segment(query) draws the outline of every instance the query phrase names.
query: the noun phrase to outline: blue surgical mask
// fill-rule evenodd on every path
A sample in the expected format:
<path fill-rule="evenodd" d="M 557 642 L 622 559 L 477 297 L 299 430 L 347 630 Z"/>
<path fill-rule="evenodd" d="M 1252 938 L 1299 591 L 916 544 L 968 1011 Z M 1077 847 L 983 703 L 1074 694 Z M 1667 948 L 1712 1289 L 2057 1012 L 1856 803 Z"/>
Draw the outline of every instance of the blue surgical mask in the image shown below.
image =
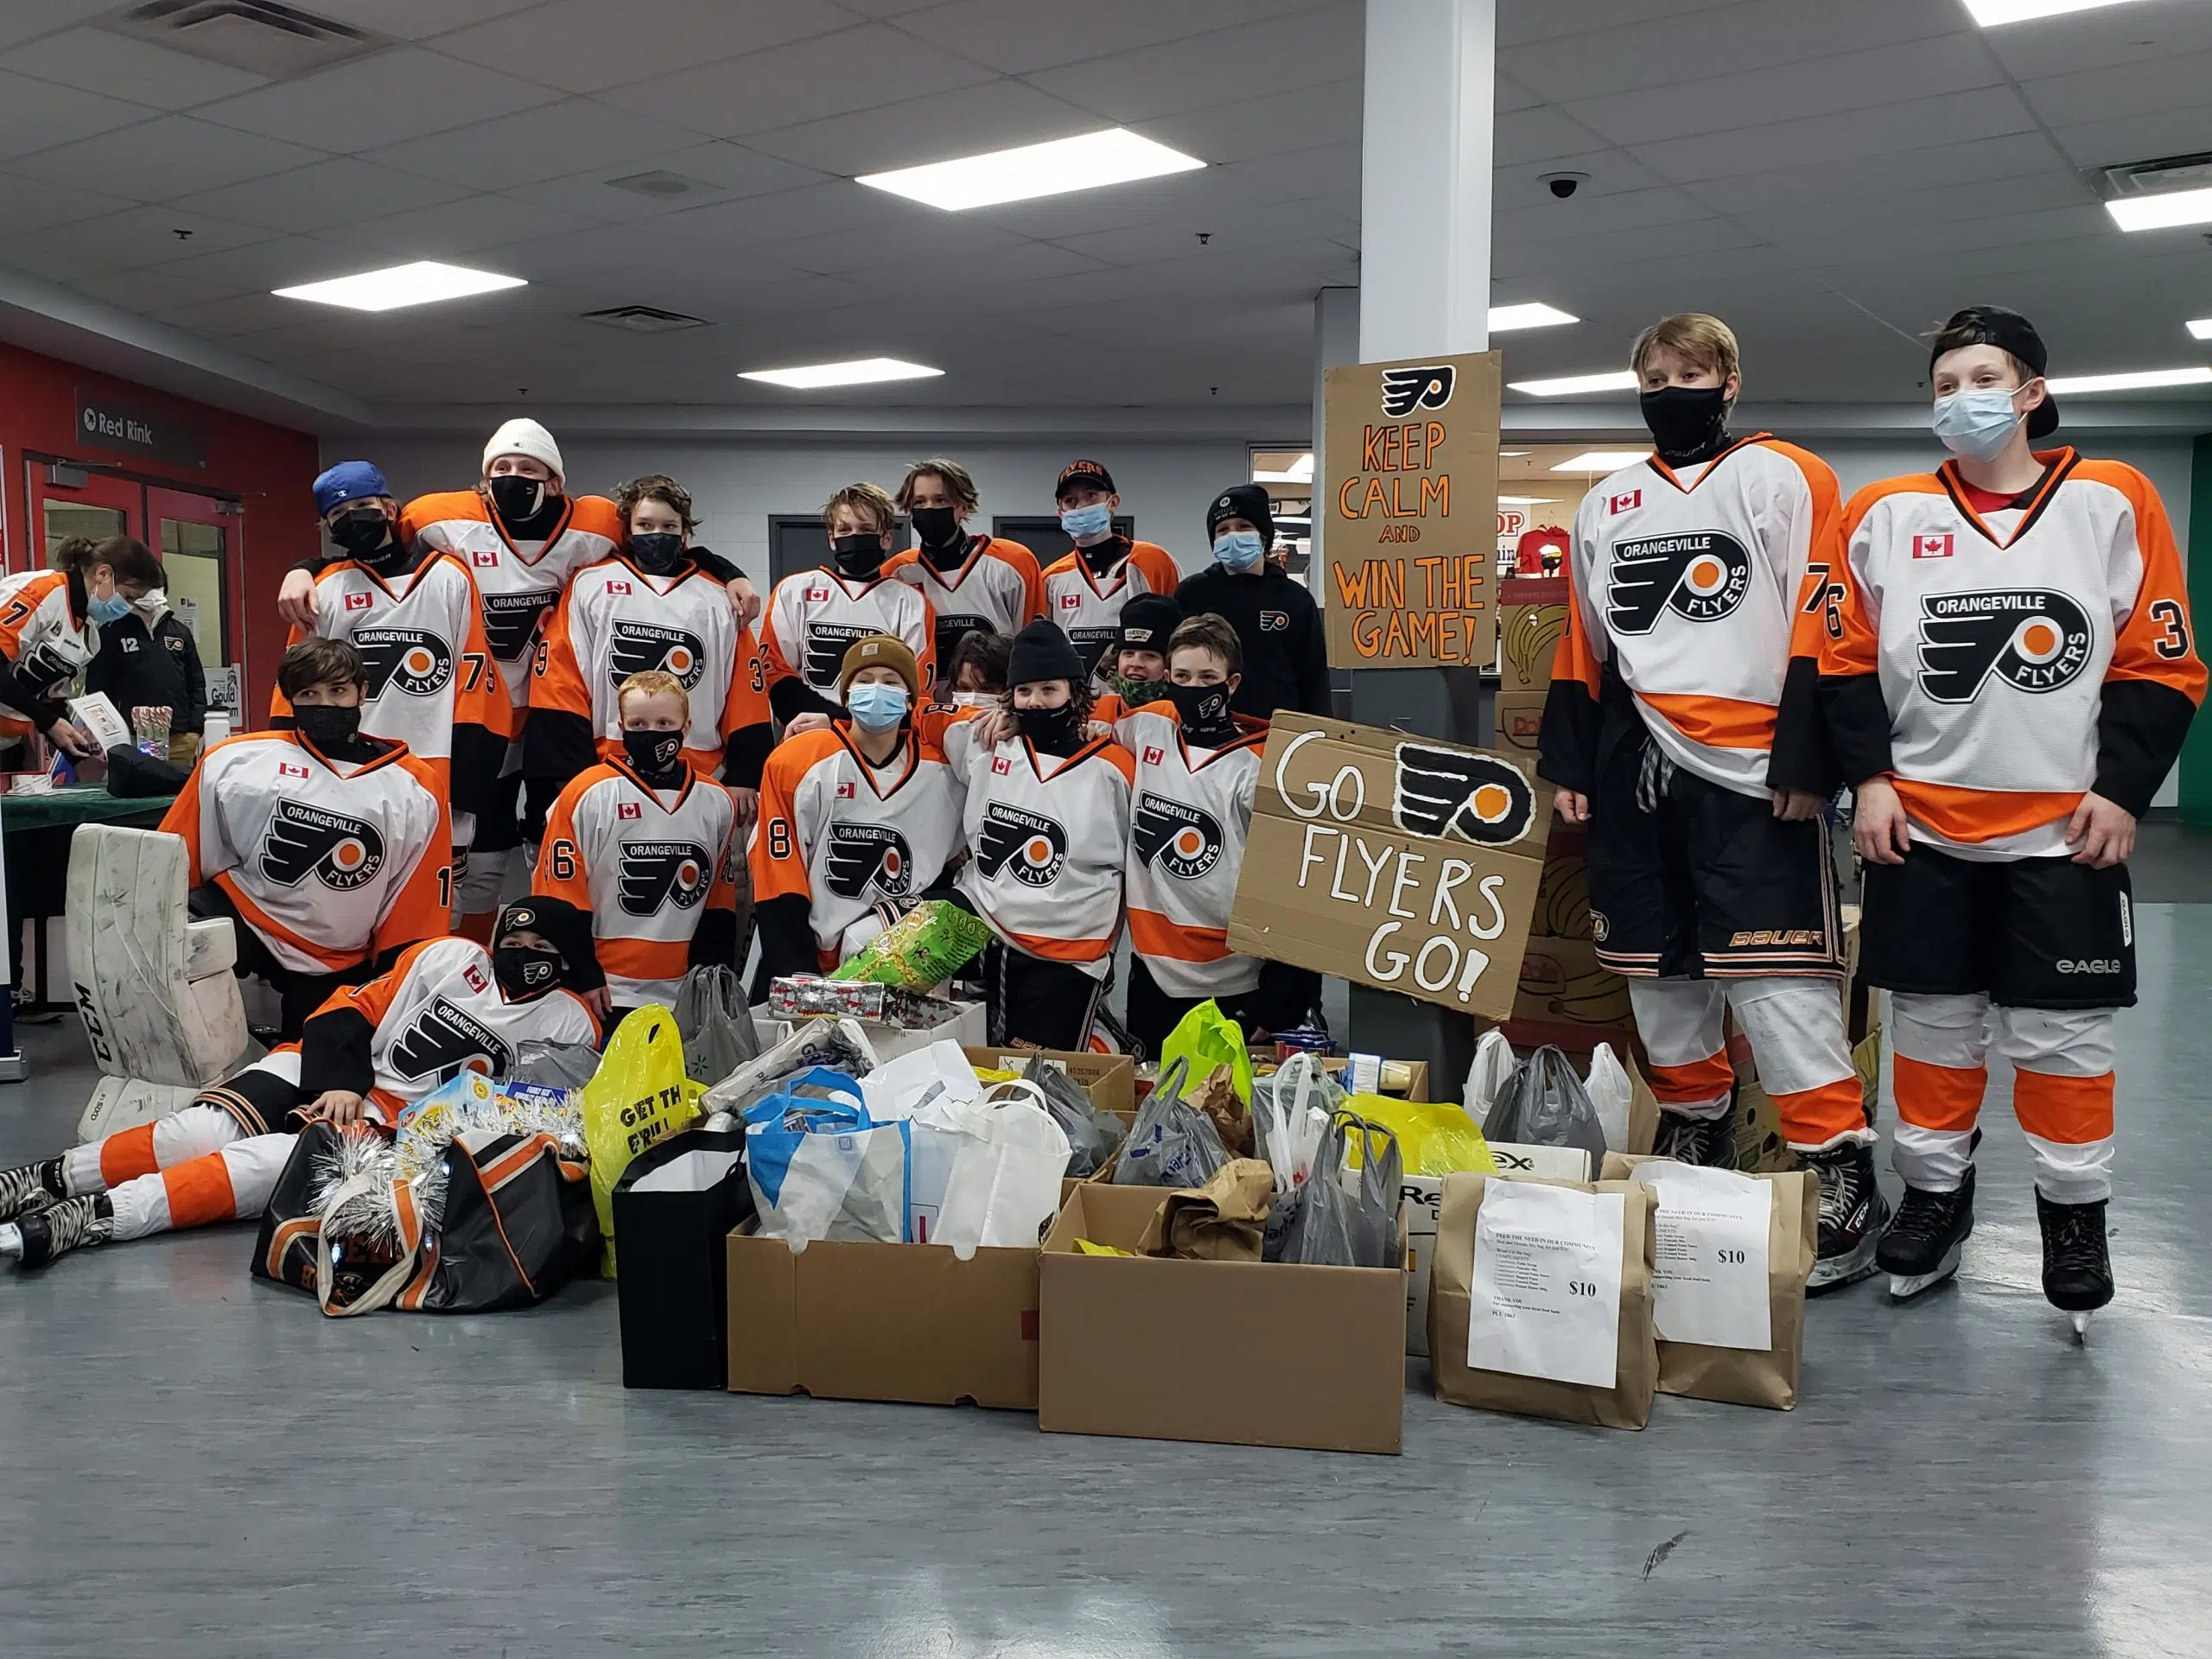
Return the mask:
<path fill-rule="evenodd" d="M 880 732 L 896 728 L 907 713 L 910 699 L 906 686 L 880 683 L 866 683 L 851 685 L 847 691 L 847 708 L 860 728 L 871 732 Z"/>
<path fill-rule="evenodd" d="M 1062 527 L 1071 537 L 1079 540 L 1088 537 L 1094 537 L 1109 531 L 1112 526 L 1112 508 L 1110 503 L 1097 503 L 1080 507 L 1063 510 L 1059 516 Z"/>
<path fill-rule="evenodd" d="M 1265 543 L 1257 531 L 1223 531 L 1214 541 L 1212 550 L 1214 560 L 1228 569 L 1237 571 L 1249 570 L 1259 563 L 1265 553 Z"/>
<path fill-rule="evenodd" d="M 1961 458 L 1983 462 L 1992 461 L 2004 451 L 2021 418 L 2014 410 L 2012 388 L 1965 389 L 1936 400 L 1931 428 L 1946 447 Z"/>
<path fill-rule="evenodd" d="M 130 614 L 132 602 L 118 593 L 105 598 L 87 599 L 87 615 L 94 622 L 104 625 L 118 622 Z"/>

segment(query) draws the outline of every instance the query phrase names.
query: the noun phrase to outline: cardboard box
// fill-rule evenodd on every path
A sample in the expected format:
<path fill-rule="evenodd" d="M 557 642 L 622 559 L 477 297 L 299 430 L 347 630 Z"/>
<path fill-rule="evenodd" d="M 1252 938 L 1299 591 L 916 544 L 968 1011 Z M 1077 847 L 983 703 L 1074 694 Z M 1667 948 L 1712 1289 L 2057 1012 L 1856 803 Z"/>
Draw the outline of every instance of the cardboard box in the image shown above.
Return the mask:
<path fill-rule="evenodd" d="M 1542 716 L 1548 693 L 1540 690 L 1500 690 L 1495 696 L 1495 748 L 1524 757 L 1533 764 L 1538 753 Z"/>
<path fill-rule="evenodd" d="M 1586 829 L 1554 819 L 1546 844 L 1545 864 L 1531 925 L 1532 936 L 1568 940 L 1593 941 L 1594 930 L 1589 898 Z"/>
<path fill-rule="evenodd" d="M 1416 1103 L 1432 1101 L 1431 1077 L 1427 1061 L 1406 1062 L 1385 1060 L 1382 1086 L 1378 1092 Z M 1345 1057 L 1319 1057 L 1324 1071 L 1342 1084 L 1349 1062 Z M 1391 1086 L 1397 1075 L 1395 1067 L 1405 1066 L 1406 1086 L 1402 1090 Z"/>
<path fill-rule="evenodd" d="M 1031 1060 L 1041 1055 L 1047 1064 L 1066 1073 L 1085 1089 L 1096 1106 L 1127 1119 L 1134 1114 L 1136 1103 L 1135 1061 L 1128 1056 L 1081 1052 L 995 1048 L 976 1045 L 965 1045 L 963 1052 L 973 1066 L 1020 1073 Z"/>
<path fill-rule="evenodd" d="M 1555 652 L 1567 626 L 1567 604 L 1563 599 L 1541 603 L 1514 603 L 1506 605 L 1502 612 L 1499 659 L 1502 693 L 1543 693 L 1550 683 Z M 1532 585 L 1512 582 L 1508 587 Z"/>
<path fill-rule="evenodd" d="M 1599 965 L 1594 944 L 1586 939 L 1530 937 L 1522 962 L 1511 1018 L 1537 1024 L 1613 1029 L 1633 1027 L 1633 1016 L 1626 980 Z"/>
<path fill-rule="evenodd" d="M 746 1228 L 728 1237 L 728 1389 L 735 1392 L 948 1405 L 967 1401 L 985 1407 L 1031 1410 L 1038 1405 L 1039 1279 L 1036 1250 L 984 1248 L 963 1262 L 950 1249 L 933 1245 L 816 1241 L 797 1255 L 782 1240 L 755 1236 Z"/>
<path fill-rule="evenodd" d="M 1077 1237 L 1131 1250 L 1166 1196 L 1163 1190 L 1084 1183 L 1070 1198 L 1047 1239 L 1039 1262 L 1043 1310 L 1038 1425 L 1047 1432 L 1392 1453 L 1402 1451 L 1405 1271 L 1084 1255 L 1075 1249 Z"/>

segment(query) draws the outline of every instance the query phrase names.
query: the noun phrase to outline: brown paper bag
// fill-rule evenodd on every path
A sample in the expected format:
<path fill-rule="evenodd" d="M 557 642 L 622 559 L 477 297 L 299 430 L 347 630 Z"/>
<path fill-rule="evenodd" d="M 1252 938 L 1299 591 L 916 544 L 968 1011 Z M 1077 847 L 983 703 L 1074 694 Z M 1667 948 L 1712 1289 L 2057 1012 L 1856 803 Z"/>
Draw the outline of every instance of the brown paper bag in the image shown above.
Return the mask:
<path fill-rule="evenodd" d="M 1658 1340 L 1660 1393 L 1785 1410 L 1794 1408 L 1802 1370 L 1808 1283 L 1815 1259 L 1821 1193 L 1818 1175 L 1808 1170 L 1752 1175 L 1773 1188 L 1768 1249 L 1771 1347 L 1767 1352 Z M 1602 1169 L 1605 1179 L 1633 1180 L 1636 1167 L 1653 1160 L 1609 1153 Z"/>
<path fill-rule="evenodd" d="M 1201 1190 L 1172 1192 L 1154 1213 L 1138 1243 L 1139 1255 L 1192 1260 L 1260 1262 L 1266 1223 L 1274 1195 L 1272 1166 L 1258 1160 L 1237 1159 L 1223 1166 Z"/>
<path fill-rule="evenodd" d="M 1251 1158 L 1255 1149 L 1255 1126 L 1248 1107 L 1237 1091 L 1232 1068 L 1224 1064 L 1213 1069 L 1191 1103 L 1210 1118 L 1231 1158 Z"/>
<path fill-rule="evenodd" d="M 1658 1363 L 1653 1329 L 1650 1287 L 1652 1193 L 1639 1183 L 1618 1179 L 1592 1183 L 1541 1181 L 1533 1183 L 1586 1192 L 1618 1192 L 1624 1198 L 1621 1290 L 1615 1378 L 1611 1388 L 1474 1369 L 1467 1361 L 1476 1223 L 1485 1193 L 1494 1183 L 1534 1179 L 1460 1173 L 1444 1176 L 1427 1317 L 1435 1396 L 1452 1403 L 1598 1426 L 1641 1429 L 1649 1420 Z"/>

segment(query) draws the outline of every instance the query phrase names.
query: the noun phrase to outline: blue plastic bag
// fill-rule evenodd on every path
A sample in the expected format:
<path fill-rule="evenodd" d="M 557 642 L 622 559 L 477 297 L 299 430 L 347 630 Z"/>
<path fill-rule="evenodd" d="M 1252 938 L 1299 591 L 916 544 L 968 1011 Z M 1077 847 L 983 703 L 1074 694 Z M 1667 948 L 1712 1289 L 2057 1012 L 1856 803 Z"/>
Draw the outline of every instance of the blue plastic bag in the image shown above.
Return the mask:
<path fill-rule="evenodd" d="M 797 1249 L 817 1239 L 910 1243 L 911 1128 L 906 1121 L 877 1124 L 863 1103 L 858 1082 L 842 1073 L 817 1067 L 791 1079 L 782 1089 L 745 1108 L 747 1172 L 759 1213 L 758 1230 L 764 1236 L 780 1237 Z"/>

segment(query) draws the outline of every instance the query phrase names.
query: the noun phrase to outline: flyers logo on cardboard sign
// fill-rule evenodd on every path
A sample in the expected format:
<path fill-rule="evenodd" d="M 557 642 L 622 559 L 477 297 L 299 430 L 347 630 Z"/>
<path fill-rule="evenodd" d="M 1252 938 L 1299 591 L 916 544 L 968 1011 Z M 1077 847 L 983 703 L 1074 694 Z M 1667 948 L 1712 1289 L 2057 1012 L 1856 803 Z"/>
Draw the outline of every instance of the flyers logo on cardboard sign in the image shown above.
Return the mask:
<path fill-rule="evenodd" d="M 1434 365 L 1384 371 L 1382 379 L 1381 409 L 1386 416 L 1395 421 L 1417 409 L 1440 410 L 1452 400 L 1457 372 L 1452 365 Z"/>
<path fill-rule="evenodd" d="M 1507 845 L 1527 835 L 1535 819 L 1535 794 L 1526 777 L 1506 760 L 1489 754 L 1404 742 L 1397 747 L 1393 816 L 1399 828 L 1415 834 L 1440 838 L 1452 836 L 1480 845 Z"/>

